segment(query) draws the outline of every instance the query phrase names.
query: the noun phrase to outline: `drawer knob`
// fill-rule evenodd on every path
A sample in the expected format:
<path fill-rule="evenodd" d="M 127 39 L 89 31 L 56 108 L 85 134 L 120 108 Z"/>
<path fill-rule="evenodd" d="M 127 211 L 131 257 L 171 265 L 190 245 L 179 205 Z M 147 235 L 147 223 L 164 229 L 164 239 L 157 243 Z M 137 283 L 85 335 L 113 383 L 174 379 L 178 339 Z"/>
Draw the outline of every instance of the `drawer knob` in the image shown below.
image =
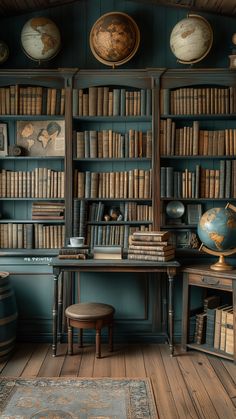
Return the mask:
<path fill-rule="evenodd" d="M 204 284 L 211 285 L 218 285 L 220 281 L 219 280 L 218 278 L 208 277 L 202 277 L 202 281 Z"/>

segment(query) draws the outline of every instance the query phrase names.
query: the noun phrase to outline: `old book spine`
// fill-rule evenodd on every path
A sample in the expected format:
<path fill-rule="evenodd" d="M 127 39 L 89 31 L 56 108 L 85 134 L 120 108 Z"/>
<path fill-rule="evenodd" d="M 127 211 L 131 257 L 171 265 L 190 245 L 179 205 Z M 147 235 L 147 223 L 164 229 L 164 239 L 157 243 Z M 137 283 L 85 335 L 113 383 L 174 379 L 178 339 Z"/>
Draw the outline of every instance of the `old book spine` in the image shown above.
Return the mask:
<path fill-rule="evenodd" d="M 105 86 L 104 88 L 104 92 L 103 107 L 103 116 L 108 116 L 109 100 L 109 87 Z"/>
<path fill-rule="evenodd" d="M 226 160 L 225 163 L 225 198 L 229 198 L 231 197 L 231 193 L 232 173 L 232 164 L 231 160 Z"/>
<path fill-rule="evenodd" d="M 84 158 L 85 156 L 85 145 L 84 132 L 78 131 L 80 132 L 76 132 L 76 157 L 79 158 Z"/>
<path fill-rule="evenodd" d="M 100 86 L 97 89 L 97 113 L 96 111 L 97 116 L 102 116 L 103 114 L 103 108 L 104 92 L 104 87 Z"/>
<path fill-rule="evenodd" d="M 90 151 L 89 156 L 91 158 L 97 158 L 98 156 L 98 144 L 97 131 L 95 130 L 90 130 L 89 133 L 89 147 Z"/>
<path fill-rule="evenodd" d="M 170 113 L 170 92 L 168 88 L 162 88 L 160 92 L 160 97 L 161 97 L 160 101 L 161 105 L 161 114 L 164 115 L 169 115 Z"/>
<path fill-rule="evenodd" d="M 112 108 L 113 112 L 113 116 L 117 116 L 120 115 L 120 89 L 116 88 L 114 88 L 113 91 L 113 110 Z"/>
<path fill-rule="evenodd" d="M 83 97 L 82 95 L 83 105 L 82 103 L 83 115 L 81 116 L 89 116 L 89 94 L 87 92 L 83 91 Z"/>
<path fill-rule="evenodd" d="M 108 116 L 113 116 L 113 90 L 112 90 L 108 92 Z"/>
<path fill-rule="evenodd" d="M 50 111 L 50 115 L 55 115 L 56 113 L 56 102 L 57 90 L 56 88 L 52 88 L 51 90 L 51 94 Z"/>
<path fill-rule="evenodd" d="M 150 261 L 163 262 L 168 261 L 174 259 L 174 255 L 162 256 L 154 255 L 156 256 L 151 255 L 141 254 L 134 254 L 128 253 L 128 259 L 135 260 L 143 260 Z"/>
<path fill-rule="evenodd" d="M 234 323 L 233 314 L 234 316 L 233 310 L 229 311 L 228 310 L 226 317 L 226 331 L 225 348 L 225 352 L 230 354 L 233 355 L 234 353 Z"/>
<path fill-rule="evenodd" d="M 97 114 L 97 104 L 98 92 L 98 88 L 96 87 L 89 87 L 89 94 L 88 92 L 89 98 L 89 116 L 96 116 Z"/>
<path fill-rule="evenodd" d="M 83 109 L 83 103 L 84 105 L 83 96 L 84 94 L 83 89 L 79 89 L 77 90 L 78 100 L 78 115 L 81 116 L 84 114 Z M 76 109 L 73 110 L 76 112 Z"/>

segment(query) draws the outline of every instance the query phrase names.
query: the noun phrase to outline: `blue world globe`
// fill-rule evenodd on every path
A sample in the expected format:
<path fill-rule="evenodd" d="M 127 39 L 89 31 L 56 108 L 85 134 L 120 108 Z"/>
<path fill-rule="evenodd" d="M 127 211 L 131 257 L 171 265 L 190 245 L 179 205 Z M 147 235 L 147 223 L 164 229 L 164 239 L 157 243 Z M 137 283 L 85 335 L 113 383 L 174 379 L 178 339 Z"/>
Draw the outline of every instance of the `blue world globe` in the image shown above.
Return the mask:
<path fill-rule="evenodd" d="M 207 247 L 212 250 L 221 252 L 229 250 L 236 247 L 236 213 L 232 210 L 228 208 L 212 208 L 204 213 L 199 221 L 197 230 L 199 238 L 203 243 Z"/>

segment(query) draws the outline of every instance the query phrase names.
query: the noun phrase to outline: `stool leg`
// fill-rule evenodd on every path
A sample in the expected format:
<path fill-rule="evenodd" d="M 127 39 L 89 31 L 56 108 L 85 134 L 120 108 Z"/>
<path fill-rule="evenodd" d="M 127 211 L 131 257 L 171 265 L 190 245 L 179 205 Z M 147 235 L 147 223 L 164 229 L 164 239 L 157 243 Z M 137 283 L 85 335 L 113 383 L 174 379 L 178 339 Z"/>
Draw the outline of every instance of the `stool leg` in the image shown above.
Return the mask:
<path fill-rule="evenodd" d="M 68 326 L 68 355 L 73 355 L 73 331 L 71 326 L 69 324 Z"/>
<path fill-rule="evenodd" d="M 82 348 L 83 346 L 83 329 L 79 329 L 79 347 Z"/>
<path fill-rule="evenodd" d="M 96 329 L 96 358 L 101 358 L 101 329 Z"/>
<path fill-rule="evenodd" d="M 113 323 L 109 324 L 108 328 L 109 338 L 109 351 L 112 352 L 113 352 Z"/>

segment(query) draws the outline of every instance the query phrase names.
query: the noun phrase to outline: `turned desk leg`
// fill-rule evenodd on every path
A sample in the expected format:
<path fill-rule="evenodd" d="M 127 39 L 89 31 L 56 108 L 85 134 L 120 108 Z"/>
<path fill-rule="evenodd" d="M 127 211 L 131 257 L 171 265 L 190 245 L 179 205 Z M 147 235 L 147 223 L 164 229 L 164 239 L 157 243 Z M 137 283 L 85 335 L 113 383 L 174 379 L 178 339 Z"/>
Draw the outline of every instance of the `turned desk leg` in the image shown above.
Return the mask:
<path fill-rule="evenodd" d="M 58 276 L 58 303 L 57 324 L 58 331 L 57 332 L 57 336 L 60 343 L 61 343 L 62 338 L 63 326 L 63 277 L 64 273 L 62 271 Z"/>
<path fill-rule="evenodd" d="M 176 274 L 176 270 L 172 268 L 173 269 L 169 268 L 167 272 L 168 274 L 168 286 L 169 284 L 168 291 L 168 315 L 169 335 L 169 341 L 170 355 L 173 356 L 174 354 L 174 344 L 173 340 L 174 332 L 174 317 L 173 298 L 173 289 L 174 277 Z"/>
<path fill-rule="evenodd" d="M 55 273 L 53 277 L 54 281 L 54 293 L 53 308 L 52 312 L 53 328 L 52 351 L 52 356 L 56 356 L 57 346 L 57 342 L 58 322 L 58 275 L 56 274 Z"/>
<path fill-rule="evenodd" d="M 189 320 L 189 293 L 188 274 L 184 272 L 183 277 L 183 289 L 182 308 L 182 329 L 181 346 L 183 351 L 187 351 L 187 346 L 189 331 L 188 318 Z"/>

